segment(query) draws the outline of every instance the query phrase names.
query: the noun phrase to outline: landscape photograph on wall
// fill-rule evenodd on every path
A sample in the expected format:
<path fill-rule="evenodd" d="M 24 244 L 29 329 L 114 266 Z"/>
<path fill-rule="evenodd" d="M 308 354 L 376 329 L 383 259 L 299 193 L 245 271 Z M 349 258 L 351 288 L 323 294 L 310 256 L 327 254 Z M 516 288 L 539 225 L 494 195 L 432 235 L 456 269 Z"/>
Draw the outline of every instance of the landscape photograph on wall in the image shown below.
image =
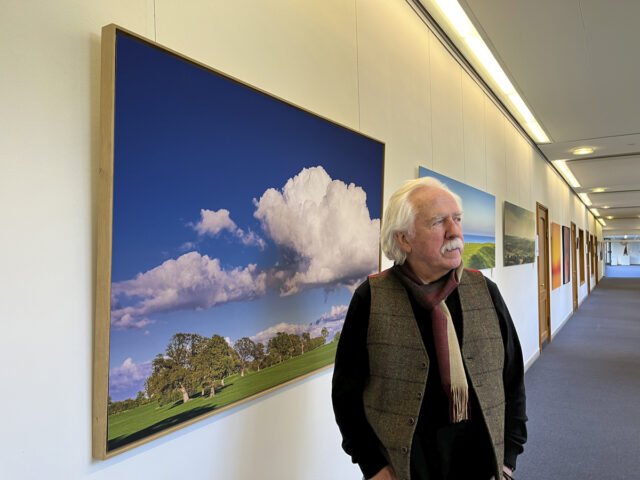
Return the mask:
<path fill-rule="evenodd" d="M 562 226 L 562 238 L 563 260 L 563 284 L 569 283 L 571 279 L 571 240 L 570 229 L 566 226 Z"/>
<path fill-rule="evenodd" d="M 433 177 L 441 181 L 453 192 L 461 197 L 463 205 L 463 219 L 462 224 L 464 240 L 463 262 L 466 268 L 477 269 L 495 268 L 495 196 L 423 167 L 419 167 L 419 177 Z"/>
<path fill-rule="evenodd" d="M 552 290 L 562 286 L 562 231 L 561 226 L 553 221 L 551 224 L 551 248 L 552 282 Z"/>
<path fill-rule="evenodd" d="M 504 266 L 510 266 L 531 263 L 535 263 L 535 217 L 534 212 L 525 209 L 506 201 L 504 202 L 503 229 L 503 256 Z"/>
<path fill-rule="evenodd" d="M 113 178 L 113 203 L 108 372 L 107 452 L 112 451 L 199 417 L 212 414 L 332 364 L 350 298 L 358 285 L 370 274 L 379 271 L 379 241 L 384 150 L 383 143 L 315 115 L 121 31 L 116 35 Z"/>

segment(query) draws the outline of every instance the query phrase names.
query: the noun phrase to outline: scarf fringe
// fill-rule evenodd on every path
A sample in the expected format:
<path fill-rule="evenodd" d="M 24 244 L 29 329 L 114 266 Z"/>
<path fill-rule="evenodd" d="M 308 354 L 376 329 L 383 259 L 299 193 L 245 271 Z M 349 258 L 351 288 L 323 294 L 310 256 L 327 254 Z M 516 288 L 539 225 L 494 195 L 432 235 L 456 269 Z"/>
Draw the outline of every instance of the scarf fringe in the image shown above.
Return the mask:
<path fill-rule="evenodd" d="M 457 423 L 469 419 L 468 396 L 468 388 L 462 387 L 451 387 L 450 416 L 450 421 L 453 423 Z"/>

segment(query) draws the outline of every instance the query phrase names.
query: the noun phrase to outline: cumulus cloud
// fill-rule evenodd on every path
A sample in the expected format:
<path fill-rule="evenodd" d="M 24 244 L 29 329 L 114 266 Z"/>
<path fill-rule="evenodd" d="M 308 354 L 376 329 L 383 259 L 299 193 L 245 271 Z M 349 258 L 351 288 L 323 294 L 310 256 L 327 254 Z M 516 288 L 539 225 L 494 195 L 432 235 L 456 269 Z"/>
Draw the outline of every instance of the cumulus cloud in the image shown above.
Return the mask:
<path fill-rule="evenodd" d="M 195 310 L 206 309 L 216 305 L 230 302 L 251 300 L 263 296 L 266 291 L 266 273 L 259 272 L 255 264 L 251 264 L 244 268 L 238 267 L 231 270 L 225 270 L 221 267 L 219 259 L 201 255 L 197 252 L 189 252 L 176 259 L 167 260 L 159 266 L 138 275 L 134 279 L 113 283 L 112 288 L 113 297 L 129 297 L 135 300 L 135 304 L 125 306 L 117 302 L 112 302 L 111 322 L 113 326 L 133 324 L 146 321 L 142 318 L 150 315 L 178 310 Z"/>
<path fill-rule="evenodd" d="M 214 211 L 206 209 L 201 209 L 201 220 L 192 227 L 201 235 L 217 236 L 221 232 L 225 230 L 232 234 L 243 244 L 249 246 L 256 246 L 263 249 L 266 245 L 263 239 L 250 230 L 246 232 L 242 229 L 237 227 L 236 223 L 230 218 L 230 212 L 225 209 Z"/>
<path fill-rule="evenodd" d="M 194 250 L 196 247 L 196 243 L 194 242 L 184 242 L 179 248 L 180 251 L 184 252 Z"/>
<path fill-rule="evenodd" d="M 113 318 L 111 323 L 114 328 L 119 329 L 141 329 L 151 324 L 155 323 L 155 321 L 146 318 L 138 319 L 127 312 L 118 318 Z"/>
<path fill-rule="evenodd" d="M 148 361 L 137 364 L 129 356 L 121 365 L 110 370 L 109 379 L 109 395 L 116 401 L 135 396 L 137 392 L 144 389 L 144 381 L 152 374 L 152 362 Z"/>
<path fill-rule="evenodd" d="M 312 338 L 320 336 L 323 328 L 326 328 L 329 332 L 329 338 L 333 337 L 334 334 L 342 328 L 348 307 L 344 305 L 332 306 L 331 311 L 323 315 L 318 319 L 306 325 L 282 322 L 258 333 L 250 338 L 256 343 L 261 342 L 266 346 L 269 340 L 277 335 L 278 332 L 284 332 L 290 334 L 300 335 L 305 332 L 309 333 Z"/>
<path fill-rule="evenodd" d="M 330 313 L 325 314 L 321 317 L 319 321 L 327 322 L 337 320 L 344 320 L 345 317 L 348 310 L 348 305 L 341 305 L 337 306 L 332 306 Z"/>
<path fill-rule="evenodd" d="M 332 180 L 322 166 L 303 169 L 297 176 L 288 180 L 281 191 L 271 188 L 264 192 L 259 200 L 253 200 L 256 206 L 255 217 L 260 220 L 264 232 L 276 243 L 282 255 L 282 268 L 273 275 L 281 282 L 280 294 L 285 295 L 294 294 L 304 289 L 317 287 L 332 288 L 342 285 L 352 288 L 367 275 L 377 270 L 378 262 L 380 220 L 371 218 L 367 207 L 365 191 L 352 183 L 348 185 L 339 180 Z"/>

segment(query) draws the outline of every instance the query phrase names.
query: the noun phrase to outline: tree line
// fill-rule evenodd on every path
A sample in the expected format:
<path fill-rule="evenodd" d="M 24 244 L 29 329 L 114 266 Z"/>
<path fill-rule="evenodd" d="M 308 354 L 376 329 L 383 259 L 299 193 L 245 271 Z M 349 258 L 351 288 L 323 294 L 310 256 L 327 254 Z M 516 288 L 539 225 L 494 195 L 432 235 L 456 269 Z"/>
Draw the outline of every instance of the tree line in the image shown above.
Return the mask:
<path fill-rule="evenodd" d="M 238 340 L 232 346 L 220 335 L 215 334 L 211 337 L 205 337 L 198 334 L 177 333 L 172 336 L 164 352 L 157 355 L 152 362 L 152 372 L 145 382 L 145 392 L 140 391 L 135 399 L 112 402 L 109 396 L 108 413 L 113 414 L 155 401 L 161 405 L 181 399 L 185 403 L 189 401 L 191 395 L 198 393 L 212 397 L 224 386 L 225 377 L 238 373 L 243 377 L 247 371 L 257 371 L 280 363 L 296 356 L 302 355 L 326 343 L 330 332 L 324 327 L 320 336 L 312 338 L 307 331 L 299 335 L 279 332 L 269 340 L 266 346 L 262 343 L 257 343 L 246 336 Z M 334 336 L 334 341 L 338 341 L 340 332 Z"/>

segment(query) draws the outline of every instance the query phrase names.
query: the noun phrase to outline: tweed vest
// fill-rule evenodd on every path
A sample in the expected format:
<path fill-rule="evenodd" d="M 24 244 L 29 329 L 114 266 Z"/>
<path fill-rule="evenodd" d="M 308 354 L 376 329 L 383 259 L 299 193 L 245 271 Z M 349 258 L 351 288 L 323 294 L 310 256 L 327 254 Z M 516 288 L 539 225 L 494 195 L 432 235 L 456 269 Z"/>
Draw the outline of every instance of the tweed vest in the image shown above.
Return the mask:
<path fill-rule="evenodd" d="M 363 394 L 366 417 L 382 444 L 382 452 L 393 467 L 399 480 L 410 480 L 411 447 L 425 391 L 429 369 L 429 358 L 406 290 L 395 275 L 387 271 L 369 278 L 371 290 L 371 307 L 367 337 L 370 377 Z M 501 478 L 504 447 L 504 413 L 505 409 L 503 379 L 504 349 L 498 318 L 483 275 L 479 272 L 464 269 L 458 289 L 463 317 L 463 337 L 461 351 L 469 385 L 475 391 L 492 444 L 495 457 L 496 478 Z"/>

